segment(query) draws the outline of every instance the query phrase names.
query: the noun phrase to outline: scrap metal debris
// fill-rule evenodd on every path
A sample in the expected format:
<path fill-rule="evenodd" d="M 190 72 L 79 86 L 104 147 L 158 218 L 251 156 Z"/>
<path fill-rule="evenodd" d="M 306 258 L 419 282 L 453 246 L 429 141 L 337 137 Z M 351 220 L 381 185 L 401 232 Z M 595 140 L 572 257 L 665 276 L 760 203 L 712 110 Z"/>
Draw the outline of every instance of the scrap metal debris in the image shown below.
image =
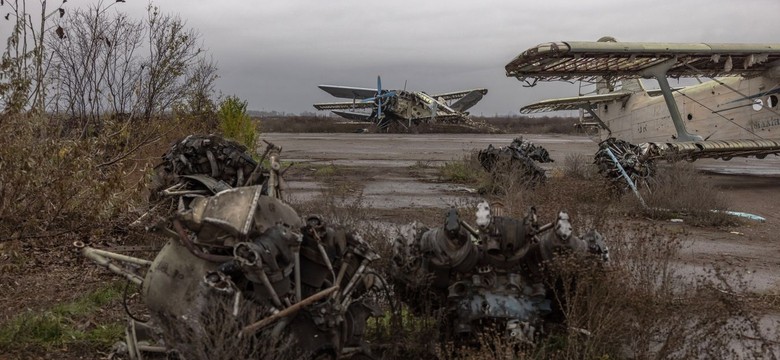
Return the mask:
<path fill-rule="evenodd" d="M 535 208 L 530 208 L 523 219 L 501 216 L 499 211 L 483 202 L 478 205 L 476 227 L 469 226 L 454 207 L 447 211 L 442 225 L 431 229 L 415 223 L 394 241 L 391 276 L 400 298 L 416 313 L 444 313 L 445 319 L 441 324 L 443 333 L 458 339 L 477 339 L 473 335 L 485 329 L 490 324 L 498 324 L 506 336 L 524 343 L 533 343 L 542 331 L 542 324 L 553 313 L 556 302 L 545 278 L 551 275 L 547 264 L 563 254 L 590 254 L 604 261 L 608 261 L 609 253 L 603 236 L 593 229 L 581 237 L 574 235 L 569 216 L 565 211 L 560 211 L 555 222 L 539 226 Z"/>
<path fill-rule="evenodd" d="M 479 151 L 478 158 L 481 164 L 485 170 L 492 174 L 499 172 L 519 171 L 519 176 L 529 180 L 532 184 L 544 182 L 546 177 L 545 172 L 537 163 L 544 163 L 555 162 L 550 157 L 546 149 L 520 137 L 513 140 L 509 146 L 496 148 L 491 144 L 485 149 Z"/>
<path fill-rule="evenodd" d="M 143 322 L 128 312 L 130 319 L 125 341 L 114 348 L 133 359 L 141 359 L 146 352 L 174 352 L 187 359 L 212 358 L 218 350 L 221 358 L 244 358 L 247 354 L 307 358 L 327 359 L 371 354 L 364 337 L 368 317 L 381 315 L 374 302 L 378 286 L 385 283 L 371 268 L 371 263 L 380 257 L 357 233 L 314 215 L 303 217 L 281 199 L 278 148 L 270 143 L 264 157 L 270 154 L 270 169 L 262 168 L 239 144 L 212 135 L 204 137 L 191 136 L 176 144 L 167 152 L 158 168 L 160 196 L 178 198 L 179 208 L 172 216 L 149 229 L 171 238 L 151 262 L 82 246 L 82 251 L 88 258 L 142 286 L 142 297 L 151 319 Z M 285 342 L 285 346 L 278 350 L 274 345 Z"/>
<path fill-rule="evenodd" d="M 180 176 L 195 175 L 206 175 L 231 187 L 257 184 L 245 184 L 245 181 L 256 168 L 257 163 L 247 151 L 246 147 L 234 141 L 228 140 L 216 135 L 191 135 L 172 145 L 170 149 L 163 155 L 162 162 L 155 167 L 155 178 L 152 187 L 157 192 L 178 182 Z"/>

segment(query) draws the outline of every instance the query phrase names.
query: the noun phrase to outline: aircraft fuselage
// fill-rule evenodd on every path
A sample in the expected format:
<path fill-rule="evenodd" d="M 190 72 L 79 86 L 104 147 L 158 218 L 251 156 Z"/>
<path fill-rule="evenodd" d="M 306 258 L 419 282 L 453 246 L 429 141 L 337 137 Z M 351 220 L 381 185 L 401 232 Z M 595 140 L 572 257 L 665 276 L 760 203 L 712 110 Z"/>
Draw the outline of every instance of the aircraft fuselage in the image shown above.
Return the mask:
<path fill-rule="evenodd" d="M 688 132 L 710 140 L 756 139 L 763 138 L 780 138 L 780 108 L 777 101 L 780 96 L 780 79 L 761 76 L 752 78 L 732 77 L 718 79 L 687 87 L 673 92 L 682 120 Z M 653 142 L 676 142 L 677 133 L 668 107 L 663 96 L 651 96 L 647 92 L 641 91 L 633 94 L 624 101 L 615 101 L 605 104 L 600 104 L 595 112 L 611 131 L 611 136 L 634 143 Z M 609 132 L 603 128 L 599 134 L 602 140 L 609 136 Z"/>

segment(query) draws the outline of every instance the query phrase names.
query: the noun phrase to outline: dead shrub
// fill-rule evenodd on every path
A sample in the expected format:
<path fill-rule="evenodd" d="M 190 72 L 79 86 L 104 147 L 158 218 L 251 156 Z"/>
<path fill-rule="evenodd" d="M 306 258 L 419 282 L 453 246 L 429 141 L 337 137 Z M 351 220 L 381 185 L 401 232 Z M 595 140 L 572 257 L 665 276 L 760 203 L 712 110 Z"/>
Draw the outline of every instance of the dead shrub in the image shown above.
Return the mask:
<path fill-rule="evenodd" d="M 309 354 L 302 354 L 291 337 L 282 335 L 273 337 L 270 330 L 265 330 L 254 336 L 239 336 L 240 331 L 257 319 L 256 308 L 249 300 L 243 299 L 239 302 L 239 306 L 234 308 L 234 297 L 230 295 L 213 293 L 205 296 L 209 299 L 203 302 L 201 309 L 186 318 L 173 318 L 169 316 L 154 315 L 154 321 L 162 328 L 161 337 L 166 346 L 182 359 L 192 360 L 243 359 L 296 359 L 307 358 Z"/>
<path fill-rule="evenodd" d="M 629 225 L 613 222 L 607 227 L 601 228 L 609 241 L 611 260 L 606 266 L 576 258 L 562 258 L 551 264 L 551 270 L 556 276 L 550 284 L 554 300 L 561 309 L 565 318 L 565 327 L 548 327 L 549 334 L 535 349 L 534 358 L 640 358 L 686 359 L 697 358 L 775 358 L 780 351 L 770 332 L 761 327 L 761 316 L 753 307 L 749 298 L 736 295 L 745 292 L 746 285 L 738 271 L 712 267 L 707 274 L 693 275 L 676 260 L 685 243 L 682 238 L 670 235 L 663 228 L 645 225 Z"/>
<path fill-rule="evenodd" d="M 524 116 L 496 116 L 492 117 L 472 117 L 476 121 L 483 121 L 509 133 L 524 133 L 539 134 L 548 133 L 571 134 L 582 133 L 575 125 L 579 122 L 576 117 L 565 117 L 543 116 L 538 117 Z"/>
<path fill-rule="evenodd" d="M 195 128 L 167 119 L 156 119 L 151 122 L 141 122 L 130 119 L 111 119 L 102 122 L 96 131 L 82 137 L 78 129 L 68 127 L 67 123 L 55 118 L 21 115 L 8 117 L 0 126 L 0 135 L 5 141 L 0 150 L 0 233 L 9 234 L 0 241 L 18 239 L 50 237 L 58 234 L 73 233 L 84 235 L 99 235 L 108 230 L 123 228 L 143 211 L 146 197 L 143 193 L 153 165 L 165 151 L 171 139 Z"/>
<path fill-rule="evenodd" d="M 592 158 L 579 153 L 567 153 L 563 162 L 563 172 L 564 176 L 577 179 L 594 179 L 598 174 L 598 168 L 593 164 L 593 160 Z"/>
<path fill-rule="evenodd" d="M 656 218 L 666 219 L 676 217 L 686 217 L 692 224 L 713 226 L 732 225 L 737 223 L 734 218 L 722 212 L 728 208 L 729 203 L 721 191 L 705 176 L 694 168 L 692 164 L 685 162 L 675 162 L 659 169 L 649 189 L 645 189 L 641 193 L 648 208 L 641 207 L 634 199 L 628 200 L 639 208 L 641 213 Z"/>
<path fill-rule="evenodd" d="M 479 161 L 477 150 L 473 150 L 463 156 L 460 160 L 450 161 L 443 164 L 439 169 L 439 178 L 444 181 L 466 184 L 478 184 L 485 181 L 487 178 L 484 170 Z"/>

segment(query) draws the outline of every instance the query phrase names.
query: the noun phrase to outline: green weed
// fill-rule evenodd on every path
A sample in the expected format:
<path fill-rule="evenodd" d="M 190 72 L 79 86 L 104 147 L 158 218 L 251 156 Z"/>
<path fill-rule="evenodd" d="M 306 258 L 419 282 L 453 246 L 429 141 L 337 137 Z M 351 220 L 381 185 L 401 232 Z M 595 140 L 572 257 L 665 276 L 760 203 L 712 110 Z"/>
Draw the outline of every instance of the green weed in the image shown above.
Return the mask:
<path fill-rule="evenodd" d="M 26 312 L 15 317 L 7 323 L 0 326 L 0 348 L 13 349 L 32 347 L 40 347 L 49 348 L 72 343 L 88 343 L 97 346 L 107 346 L 121 338 L 125 324 L 118 322 L 101 323 L 91 328 L 80 325 L 84 319 L 89 317 L 102 307 L 120 298 L 122 294 L 122 282 L 116 282 L 87 294 L 73 301 L 55 306 L 49 310 L 41 312 Z M 95 321 L 91 319 L 88 323 Z"/>

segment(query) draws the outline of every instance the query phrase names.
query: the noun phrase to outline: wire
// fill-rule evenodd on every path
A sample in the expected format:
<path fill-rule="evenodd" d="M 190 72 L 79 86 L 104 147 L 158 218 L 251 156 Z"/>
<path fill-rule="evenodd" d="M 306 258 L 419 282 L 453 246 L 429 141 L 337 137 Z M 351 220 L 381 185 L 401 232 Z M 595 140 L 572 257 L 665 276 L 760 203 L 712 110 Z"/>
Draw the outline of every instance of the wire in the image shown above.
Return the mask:
<path fill-rule="evenodd" d="M 140 323 L 146 323 L 150 320 L 141 320 L 133 315 L 130 310 L 128 306 L 127 299 L 129 285 L 130 285 L 131 281 L 128 280 L 124 288 L 123 295 L 123 301 L 122 301 L 124 309 L 127 315 L 132 319 Z"/>
<path fill-rule="evenodd" d="M 744 127 L 740 125 L 734 121 L 717 112 L 695 99 L 691 97 L 684 93 L 678 91 L 680 94 L 701 106 L 715 114 L 721 117 L 735 125 L 740 128 L 748 132 L 761 139 L 765 139 L 763 137 Z"/>
<path fill-rule="evenodd" d="M 374 270 L 368 270 L 364 273 L 373 275 L 379 280 L 387 298 L 390 304 L 391 312 L 395 315 L 397 315 L 397 305 L 394 298 L 392 297 L 387 283 L 383 277 Z"/>

